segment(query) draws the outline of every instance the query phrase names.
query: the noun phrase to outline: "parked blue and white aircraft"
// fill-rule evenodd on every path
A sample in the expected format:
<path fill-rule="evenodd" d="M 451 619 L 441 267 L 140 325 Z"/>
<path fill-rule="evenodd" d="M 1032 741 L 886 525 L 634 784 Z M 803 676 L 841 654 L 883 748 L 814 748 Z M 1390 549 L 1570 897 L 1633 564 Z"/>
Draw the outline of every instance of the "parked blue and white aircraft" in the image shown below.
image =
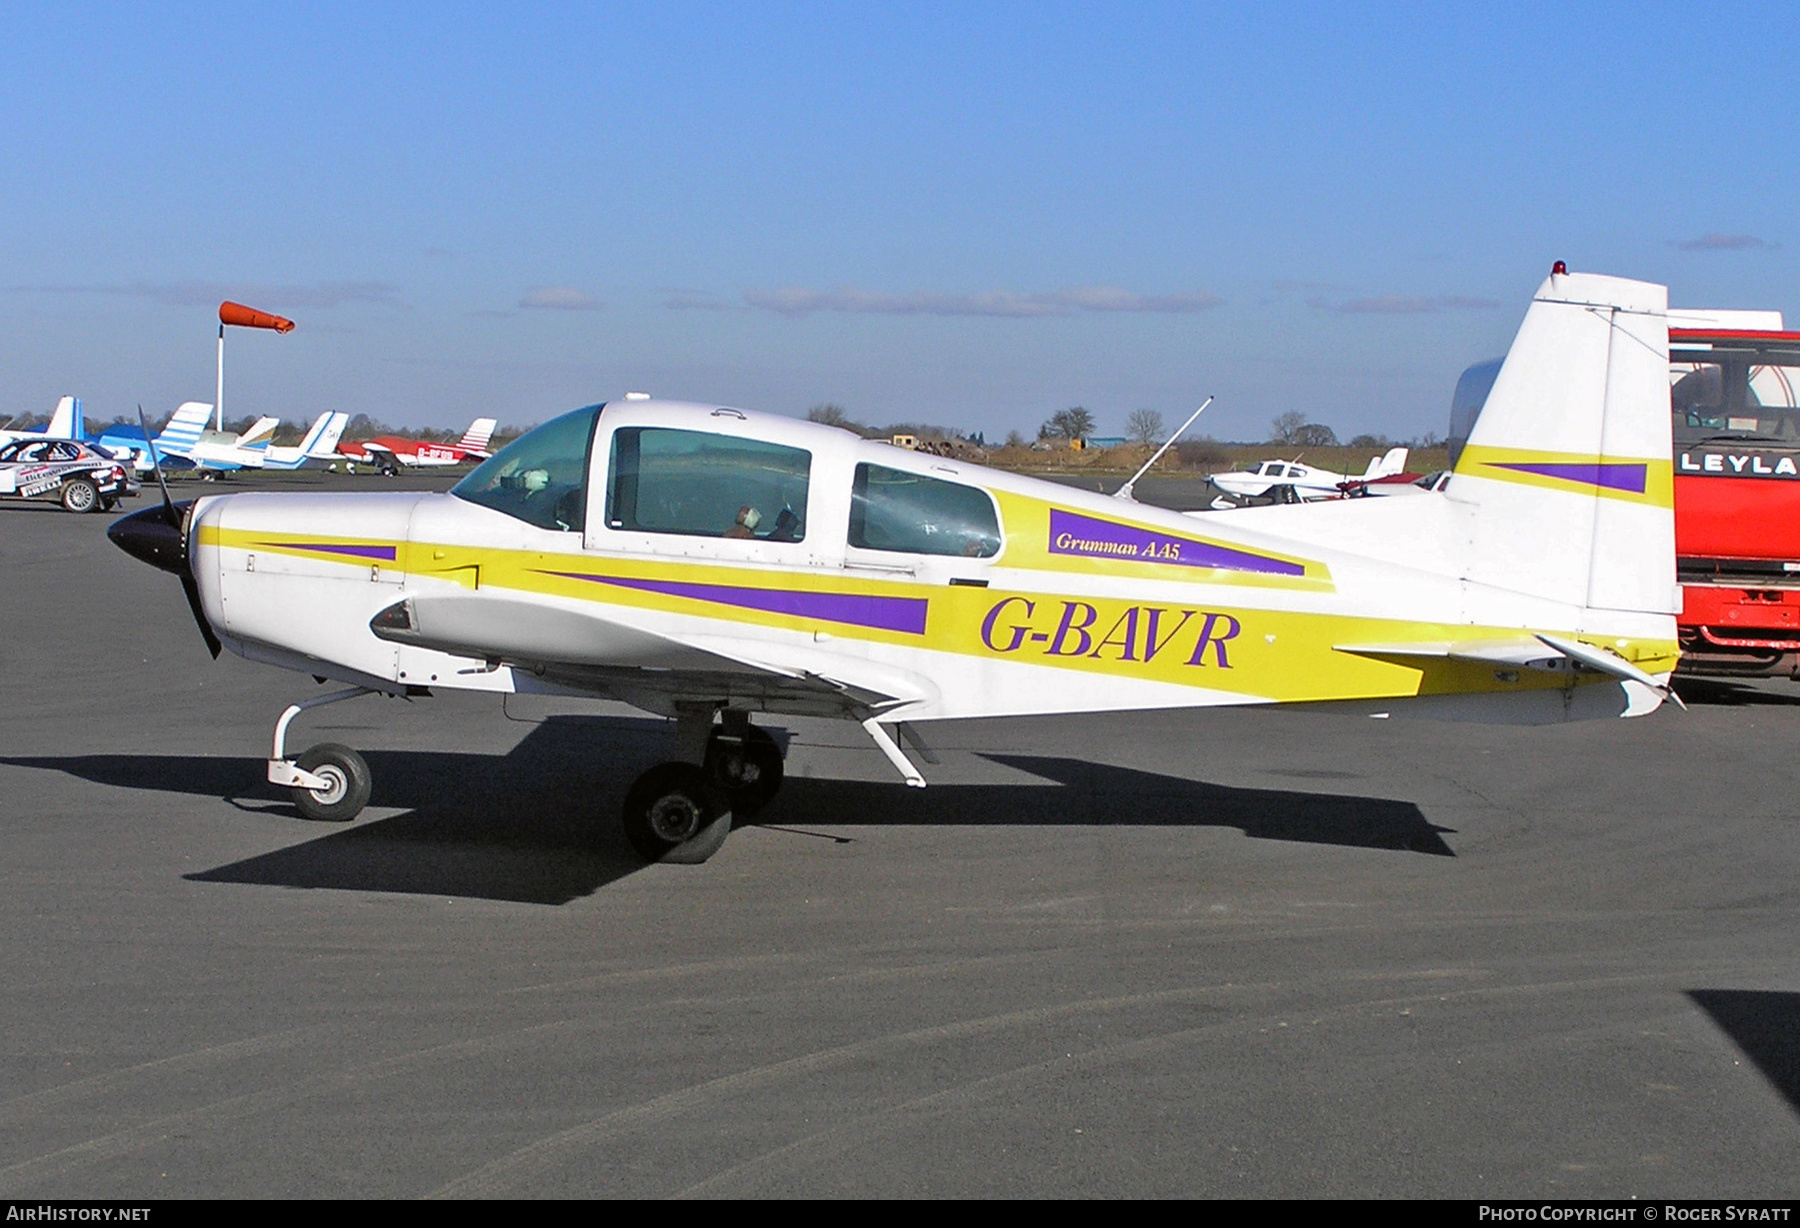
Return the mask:
<path fill-rule="evenodd" d="M 188 453 L 199 440 L 213 407 L 204 403 L 186 402 L 177 409 L 155 438 L 156 450 L 171 468 L 192 468 Z M 149 473 L 156 467 L 142 426 L 112 426 L 91 441 L 122 459 L 130 457 L 138 473 Z"/>
<path fill-rule="evenodd" d="M 349 421 L 348 413 L 330 412 L 320 415 L 299 446 L 277 448 L 269 444 L 280 421 L 266 415 L 240 436 L 206 429 L 214 407 L 204 402 L 182 403 L 155 438 L 156 452 L 170 469 L 193 468 L 215 471 L 231 471 L 244 468 L 298 469 L 309 460 L 334 460 L 336 445 Z M 155 466 L 142 427 L 119 426 L 110 429 L 94 441 L 122 458 L 129 454 L 139 472 L 149 473 Z"/>
<path fill-rule="evenodd" d="M 70 395 L 60 399 L 49 423 L 40 431 L 22 431 L 0 430 L 0 445 L 23 439 L 61 439 L 79 441 L 84 437 L 82 403 L 78 397 Z"/>
<path fill-rule="evenodd" d="M 279 470 L 298 470 L 309 461 L 335 462 L 338 458 L 337 445 L 350 420 L 349 413 L 330 411 L 318 416 L 299 445 L 291 447 L 271 445 L 267 447 L 263 462 L 263 468 Z"/>

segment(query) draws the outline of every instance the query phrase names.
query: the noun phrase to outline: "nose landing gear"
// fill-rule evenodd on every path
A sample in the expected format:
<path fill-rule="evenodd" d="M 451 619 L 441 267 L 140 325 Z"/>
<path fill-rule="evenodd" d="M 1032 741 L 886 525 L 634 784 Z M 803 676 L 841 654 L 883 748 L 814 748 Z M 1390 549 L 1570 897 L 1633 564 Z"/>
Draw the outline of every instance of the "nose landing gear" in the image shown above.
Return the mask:
<path fill-rule="evenodd" d="M 362 756 L 349 747 L 333 743 L 318 744 L 291 760 L 285 752 L 285 739 L 289 725 L 302 711 L 374 693 L 370 688 L 356 687 L 315 697 L 289 706 L 277 721 L 266 777 L 271 783 L 291 788 L 296 807 L 305 818 L 316 821 L 347 822 L 355 818 L 369 801 L 373 775 Z"/>

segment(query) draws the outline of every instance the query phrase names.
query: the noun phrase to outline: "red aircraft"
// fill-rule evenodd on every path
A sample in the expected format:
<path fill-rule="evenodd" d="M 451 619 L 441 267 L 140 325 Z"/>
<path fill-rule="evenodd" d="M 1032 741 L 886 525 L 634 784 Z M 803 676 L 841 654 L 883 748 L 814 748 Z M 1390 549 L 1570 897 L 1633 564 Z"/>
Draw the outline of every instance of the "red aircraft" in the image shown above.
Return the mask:
<path fill-rule="evenodd" d="M 400 465 L 425 467 L 454 465 L 465 461 L 486 459 L 490 454 L 487 448 L 497 424 L 495 418 L 481 418 L 474 421 L 457 444 L 445 444 L 385 435 L 366 440 L 342 442 L 337 450 L 351 461 L 372 464 L 384 470 L 394 470 Z"/>

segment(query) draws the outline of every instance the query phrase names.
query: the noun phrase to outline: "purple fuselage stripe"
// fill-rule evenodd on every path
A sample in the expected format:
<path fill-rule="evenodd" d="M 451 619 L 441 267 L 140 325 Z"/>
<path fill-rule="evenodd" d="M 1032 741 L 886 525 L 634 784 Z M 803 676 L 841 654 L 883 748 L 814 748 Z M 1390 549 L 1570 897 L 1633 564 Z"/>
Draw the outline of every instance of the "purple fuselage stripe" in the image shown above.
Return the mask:
<path fill-rule="evenodd" d="M 1492 467 L 1638 494 L 1645 493 L 1647 482 L 1647 465 L 1642 463 L 1511 463 L 1487 462 Z"/>
<path fill-rule="evenodd" d="M 396 559 L 397 553 L 395 546 L 380 546 L 285 542 L 259 542 L 258 545 L 274 548 L 302 550 L 392 561 Z"/>
<path fill-rule="evenodd" d="M 918 635 L 925 633 L 929 599 L 811 592 L 616 577 L 583 573 L 547 572 L 551 575 L 778 614 Z"/>
<path fill-rule="evenodd" d="M 1304 576 L 1304 566 L 1284 560 L 1189 539 L 1157 531 L 1052 509 L 1050 519 L 1049 552 L 1056 554 L 1203 568 L 1248 571 L 1279 575 Z"/>

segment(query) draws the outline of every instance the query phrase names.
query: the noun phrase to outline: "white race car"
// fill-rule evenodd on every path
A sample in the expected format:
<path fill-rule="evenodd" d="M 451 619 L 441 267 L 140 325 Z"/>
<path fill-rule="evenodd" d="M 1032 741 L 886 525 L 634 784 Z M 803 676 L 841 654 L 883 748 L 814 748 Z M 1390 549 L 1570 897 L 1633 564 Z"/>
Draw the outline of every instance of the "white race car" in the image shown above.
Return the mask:
<path fill-rule="evenodd" d="M 59 501 L 65 510 L 81 513 L 111 509 L 121 498 L 139 493 L 139 484 L 131 474 L 129 466 L 102 449 L 71 440 L 27 439 L 0 446 L 0 497 Z"/>

